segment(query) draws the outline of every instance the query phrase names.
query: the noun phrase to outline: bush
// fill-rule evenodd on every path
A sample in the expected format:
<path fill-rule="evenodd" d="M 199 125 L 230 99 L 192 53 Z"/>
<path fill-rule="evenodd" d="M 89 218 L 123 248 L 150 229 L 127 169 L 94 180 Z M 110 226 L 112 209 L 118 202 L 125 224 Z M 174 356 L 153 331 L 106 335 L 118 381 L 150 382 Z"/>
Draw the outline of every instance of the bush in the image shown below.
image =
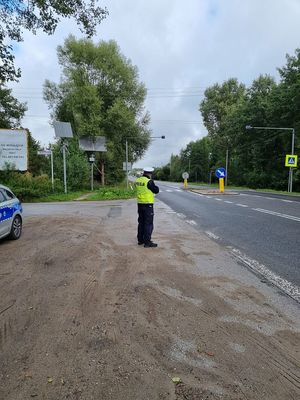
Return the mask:
<path fill-rule="evenodd" d="M 63 189 L 61 182 L 59 180 L 55 180 L 54 190 L 53 192 L 51 179 L 46 175 L 42 175 L 37 177 L 33 177 L 29 172 L 23 173 L 9 170 L 11 171 L 4 171 L 0 172 L 0 182 L 5 185 L 11 188 L 12 190 L 21 201 L 27 201 L 51 194 L 61 192 Z"/>

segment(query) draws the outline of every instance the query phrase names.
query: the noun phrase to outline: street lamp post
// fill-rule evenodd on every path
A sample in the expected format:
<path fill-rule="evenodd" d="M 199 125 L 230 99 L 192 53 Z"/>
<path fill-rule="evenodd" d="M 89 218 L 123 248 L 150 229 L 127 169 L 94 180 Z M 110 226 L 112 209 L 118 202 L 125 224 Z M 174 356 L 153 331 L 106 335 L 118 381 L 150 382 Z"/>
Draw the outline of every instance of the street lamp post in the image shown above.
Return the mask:
<path fill-rule="evenodd" d="M 248 125 L 246 127 L 247 130 L 255 129 L 266 130 L 279 130 L 290 131 L 292 132 L 291 149 L 291 154 L 294 155 L 294 150 L 295 136 L 295 132 L 294 128 L 274 127 L 259 127 Z M 288 187 L 288 192 L 292 192 L 293 180 L 293 170 L 290 166 L 289 170 Z"/>
<path fill-rule="evenodd" d="M 135 137 L 126 137 L 125 140 L 126 159 L 126 163 L 125 161 L 126 167 L 126 182 L 127 190 L 129 185 L 128 172 L 128 139 L 138 139 Z M 165 135 L 161 135 L 163 136 L 151 136 L 150 139 L 157 139 L 155 138 L 165 139 Z"/>

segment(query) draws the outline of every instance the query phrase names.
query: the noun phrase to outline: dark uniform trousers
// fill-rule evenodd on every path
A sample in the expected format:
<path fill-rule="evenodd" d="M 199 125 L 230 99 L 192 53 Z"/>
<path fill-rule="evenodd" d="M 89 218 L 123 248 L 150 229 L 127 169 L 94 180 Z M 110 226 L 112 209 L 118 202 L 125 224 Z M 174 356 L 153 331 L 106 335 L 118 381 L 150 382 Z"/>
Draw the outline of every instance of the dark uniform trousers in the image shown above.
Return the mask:
<path fill-rule="evenodd" d="M 138 233 L 137 238 L 139 243 L 148 243 L 151 241 L 151 237 L 153 229 L 153 228 L 154 209 L 153 204 L 138 204 Z"/>

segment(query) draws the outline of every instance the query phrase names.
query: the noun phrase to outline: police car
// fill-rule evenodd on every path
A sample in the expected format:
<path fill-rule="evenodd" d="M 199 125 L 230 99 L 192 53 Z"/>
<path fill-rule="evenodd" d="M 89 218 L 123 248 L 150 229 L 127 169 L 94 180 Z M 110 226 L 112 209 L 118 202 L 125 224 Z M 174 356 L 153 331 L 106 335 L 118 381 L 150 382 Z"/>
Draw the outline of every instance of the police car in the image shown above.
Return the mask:
<path fill-rule="evenodd" d="M 1 239 L 7 236 L 11 239 L 15 240 L 20 238 L 22 230 L 22 207 L 21 203 L 18 198 L 14 195 L 10 189 L 0 184 L 0 239 Z"/>

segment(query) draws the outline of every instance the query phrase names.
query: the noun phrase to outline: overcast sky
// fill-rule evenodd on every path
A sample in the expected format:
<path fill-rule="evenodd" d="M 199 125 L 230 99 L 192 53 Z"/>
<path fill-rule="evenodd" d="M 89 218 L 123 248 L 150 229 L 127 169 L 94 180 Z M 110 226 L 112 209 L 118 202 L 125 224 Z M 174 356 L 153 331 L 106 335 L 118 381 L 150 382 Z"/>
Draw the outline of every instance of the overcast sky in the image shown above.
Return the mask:
<path fill-rule="evenodd" d="M 260 74 L 269 74 L 278 78 L 276 67 L 284 66 L 286 53 L 293 54 L 296 48 L 300 46 L 300 0 L 188 0 L 184 1 L 180 0 L 105 0 L 99 4 L 108 8 L 110 14 L 99 27 L 94 41 L 114 39 L 118 44 L 122 53 L 136 65 L 139 71 L 140 80 L 144 82 L 148 90 L 146 109 L 150 112 L 152 136 L 166 135 L 166 140 L 154 139 L 145 156 L 135 166 L 161 166 L 168 162 L 172 153 L 177 154 L 187 143 L 207 135 L 198 109 L 206 87 L 233 77 L 248 85 Z M 61 23 L 54 36 L 49 37 L 40 32 L 35 36 L 28 32 L 24 34 L 24 41 L 16 47 L 16 64 L 22 68 L 22 77 L 19 83 L 11 85 L 14 89 L 14 95 L 21 101 L 28 103 L 28 111 L 23 121 L 23 126 L 29 128 L 35 138 L 45 145 L 54 141 L 54 132 L 49 123 L 49 114 L 48 109 L 42 98 L 42 88 L 45 78 L 59 83 L 60 71 L 57 60 L 56 49 L 70 33 L 75 34 L 78 38 L 82 36 L 75 23 L 68 20 Z"/>

